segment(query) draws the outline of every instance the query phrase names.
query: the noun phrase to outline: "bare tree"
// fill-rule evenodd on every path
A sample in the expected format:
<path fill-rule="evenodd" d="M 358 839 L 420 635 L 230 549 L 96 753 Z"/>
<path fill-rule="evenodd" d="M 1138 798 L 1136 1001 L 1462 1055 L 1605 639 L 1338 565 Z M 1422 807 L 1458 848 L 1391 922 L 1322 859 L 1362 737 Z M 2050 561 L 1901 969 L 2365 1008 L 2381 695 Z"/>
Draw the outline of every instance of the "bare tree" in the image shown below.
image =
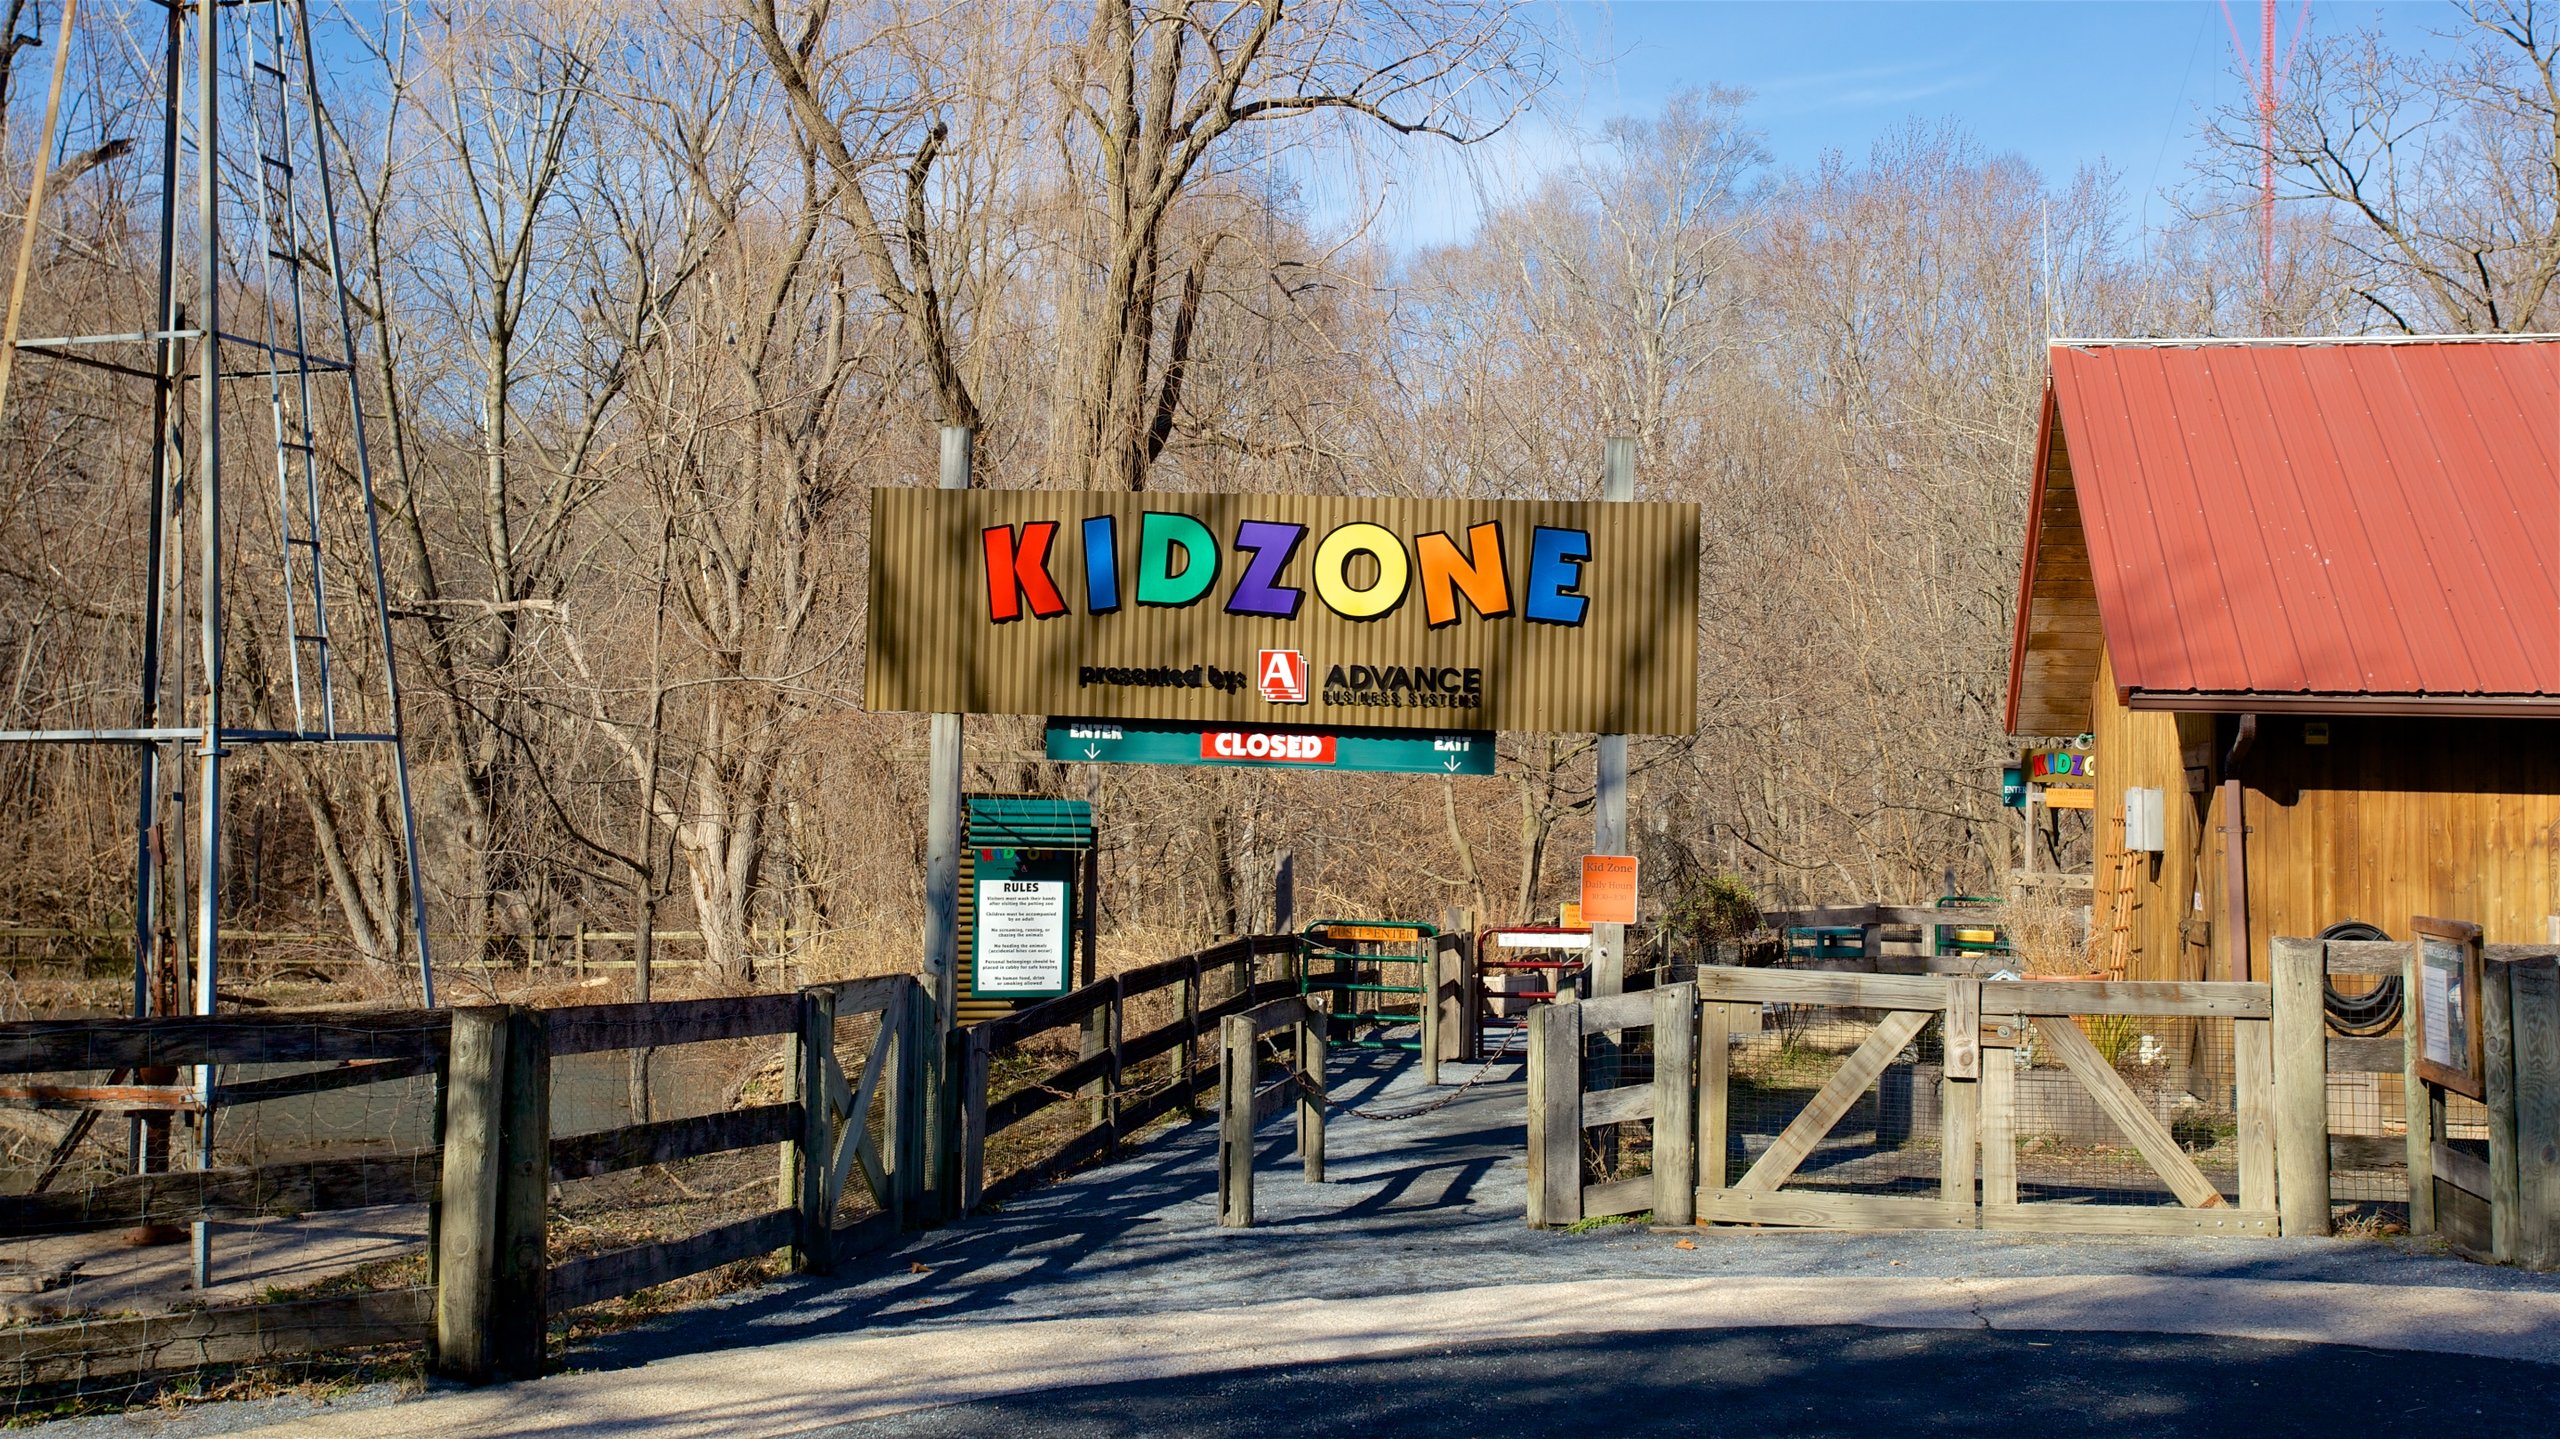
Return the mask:
<path fill-rule="evenodd" d="M 2384 327 L 2405 332 L 2528 332 L 2560 321 L 2560 13 L 2544 0 L 2457 0 L 2453 55 L 2442 57 L 2397 49 L 2374 30 L 2326 38 L 2303 48 L 2276 118 L 2273 158 L 2288 202 L 2323 212 L 2332 223 L 2319 238 L 2352 260 L 2340 283 Z M 2251 189 L 2262 154 L 2255 113 L 2221 116 L 2207 131 L 2219 154 L 2220 193 L 2233 196 Z"/>
<path fill-rule="evenodd" d="M 1180 3 L 1151 8 L 1125 0 L 1100 0 L 1086 36 L 1062 55 L 1057 81 L 1069 118 L 1068 184 L 1098 201 L 1088 248 L 1076 258 L 1089 270 L 1067 359 L 1069 379 L 1052 461 L 1069 488 L 1139 489 L 1170 435 L 1216 237 L 1204 237 L 1182 274 L 1166 345 L 1156 344 L 1171 220 L 1179 200 L 1210 176 L 1223 142 L 1241 126 L 1327 115 L 1355 116 L 1400 135 L 1475 142 L 1506 125 L 1546 80 L 1517 7 L 1337 0 L 1332 3 Z"/>

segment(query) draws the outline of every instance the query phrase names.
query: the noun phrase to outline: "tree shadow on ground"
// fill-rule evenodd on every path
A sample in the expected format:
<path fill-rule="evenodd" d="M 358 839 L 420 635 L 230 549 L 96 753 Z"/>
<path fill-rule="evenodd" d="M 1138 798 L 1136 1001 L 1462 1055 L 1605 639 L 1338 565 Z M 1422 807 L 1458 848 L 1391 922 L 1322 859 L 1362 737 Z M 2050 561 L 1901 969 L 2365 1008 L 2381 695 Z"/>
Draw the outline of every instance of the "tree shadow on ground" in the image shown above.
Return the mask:
<path fill-rule="evenodd" d="M 1475 1197 L 1490 1170 L 1525 1144 L 1523 1127 L 1444 1111 L 1437 1123 L 1364 1121 L 1338 1116 L 1330 1124 L 1328 1183 L 1306 1187 L 1299 1182 L 1293 1119 L 1284 1111 L 1257 1131 L 1258 1224 L 1253 1230 L 1221 1230 L 1216 1223 L 1215 1118 L 1180 1123 L 1134 1146 L 1128 1158 L 1026 1191 L 1002 1207 L 908 1239 L 888 1251 L 845 1263 L 831 1278 L 786 1280 L 739 1298 L 580 1343 L 567 1362 L 582 1370 L 626 1368 L 673 1355 L 771 1344 L 814 1334 L 998 1316 L 1044 1289 L 1069 1285 L 1086 1294 L 1125 1294 L 1128 1309 L 1164 1307 L 1153 1296 L 1172 1286 L 1199 1304 L 1243 1304 L 1292 1296 L 1276 1284 L 1296 1262 L 1291 1235 L 1349 1225 L 1380 1243 L 1425 1242 L 1457 1224 L 1495 1223 Z M 1337 1056 L 1328 1074 L 1330 1097 L 1339 1103 L 1392 1111 L 1415 1103 L 1416 1091 L 1395 1086 L 1414 1066 L 1410 1055 L 1364 1051 Z M 1215 1268 L 1217 1282 L 1202 1284 L 1203 1265 Z"/>
<path fill-rule="evenodd" d="M 1599 1434 L 1616 1439 L 1697 1435 L 1805 1436 L 1956 1435 L 2169 1439 L 2185 1436 L 2547 1432 L 2560 1403 L 2560 1368 L 2479 1358 L 2205 1337 L 1828 1327 L 1647 1334 L 1447 1347 L 1402 1356 L 1164 1378 L 1019 1395 L 828 1428 L 839 1439 L 1004 1435 L 1017 1439 L 1117 1439 L 1148 1434 L 1220 1439 L 1428 1434 L 1435 1439 L 1552 1439 Z"/>

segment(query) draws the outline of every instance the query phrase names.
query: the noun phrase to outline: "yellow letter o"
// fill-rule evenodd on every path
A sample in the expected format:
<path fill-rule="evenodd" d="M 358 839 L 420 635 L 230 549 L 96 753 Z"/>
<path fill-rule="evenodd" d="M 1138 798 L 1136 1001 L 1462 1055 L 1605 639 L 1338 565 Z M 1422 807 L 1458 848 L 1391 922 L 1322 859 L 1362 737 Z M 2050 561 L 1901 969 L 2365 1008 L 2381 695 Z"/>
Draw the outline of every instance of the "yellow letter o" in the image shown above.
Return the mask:
<path fill-rule="evenodd" d="M 1321 601 L 1336 613 L 1354 620 L 1374 619 L 1393 610 L 1403 599 L 1409 578 L 1409 561 L 1403 546 L 1394 533 L 1381 526 L 1363 522 L 1343 525 L 1330 532 L 1320 544 L 1313 563 L 1314 585 Z M 1355 588 L 1347 581 L 1347 567 L 1352 554 L 1372 554 L 1380 568 L 1377 578 L 1368 588 Z"/>

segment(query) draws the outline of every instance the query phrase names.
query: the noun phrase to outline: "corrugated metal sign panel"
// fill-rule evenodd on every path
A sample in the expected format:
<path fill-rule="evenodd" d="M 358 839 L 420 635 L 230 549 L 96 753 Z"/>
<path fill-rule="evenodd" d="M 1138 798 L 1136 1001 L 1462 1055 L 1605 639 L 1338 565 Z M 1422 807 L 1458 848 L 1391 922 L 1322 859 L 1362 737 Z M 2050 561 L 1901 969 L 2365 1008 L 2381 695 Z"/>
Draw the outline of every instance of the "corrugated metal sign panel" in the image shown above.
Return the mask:
<path fill-rule="evenodd" d="M 2560 342 L 2452 342 L 2251 344 L 2056 344 L 2052 386 L 2082 518 L 2101 617 L 2119 684 L 2137 694 L 2398 696 L 2536 700 L 2560 693 Z"/>
<path fill-rule="evenodd" d="M 971 796 L 966 801 L 965 842 L 968 847 L 1049 848 L 1092 848 L 1096 840 L 1090 805 L 1088 801 L 1011 796 Z"/>
<path fill-rule="evenodd" d="M 1693 504 L 1362 499 L 1307 496 L 880 489 L 873 492 L 870 624 L 864 702 L 871 709 L 1408 728 L 1683 734 L 1695 732 L 1698 518 Z M 1273 653 L 1302 658 L 1302 699 L 1273 684 Z"/>

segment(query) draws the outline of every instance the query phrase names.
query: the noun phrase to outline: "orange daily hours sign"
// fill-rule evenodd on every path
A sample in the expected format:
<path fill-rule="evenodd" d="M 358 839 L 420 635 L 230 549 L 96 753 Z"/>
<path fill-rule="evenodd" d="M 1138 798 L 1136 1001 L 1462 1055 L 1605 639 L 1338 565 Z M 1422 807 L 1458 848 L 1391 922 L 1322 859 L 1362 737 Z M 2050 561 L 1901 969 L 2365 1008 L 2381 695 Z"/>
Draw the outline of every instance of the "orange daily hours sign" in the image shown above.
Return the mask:
<path fill-rule="evenodd" d="M 1581 917 L 1585 924 L 1632 924 L 1637 922 L 1637 888 L 1638 860 L 1632 856 L 1590 855 L 1583 859 Z"/>

